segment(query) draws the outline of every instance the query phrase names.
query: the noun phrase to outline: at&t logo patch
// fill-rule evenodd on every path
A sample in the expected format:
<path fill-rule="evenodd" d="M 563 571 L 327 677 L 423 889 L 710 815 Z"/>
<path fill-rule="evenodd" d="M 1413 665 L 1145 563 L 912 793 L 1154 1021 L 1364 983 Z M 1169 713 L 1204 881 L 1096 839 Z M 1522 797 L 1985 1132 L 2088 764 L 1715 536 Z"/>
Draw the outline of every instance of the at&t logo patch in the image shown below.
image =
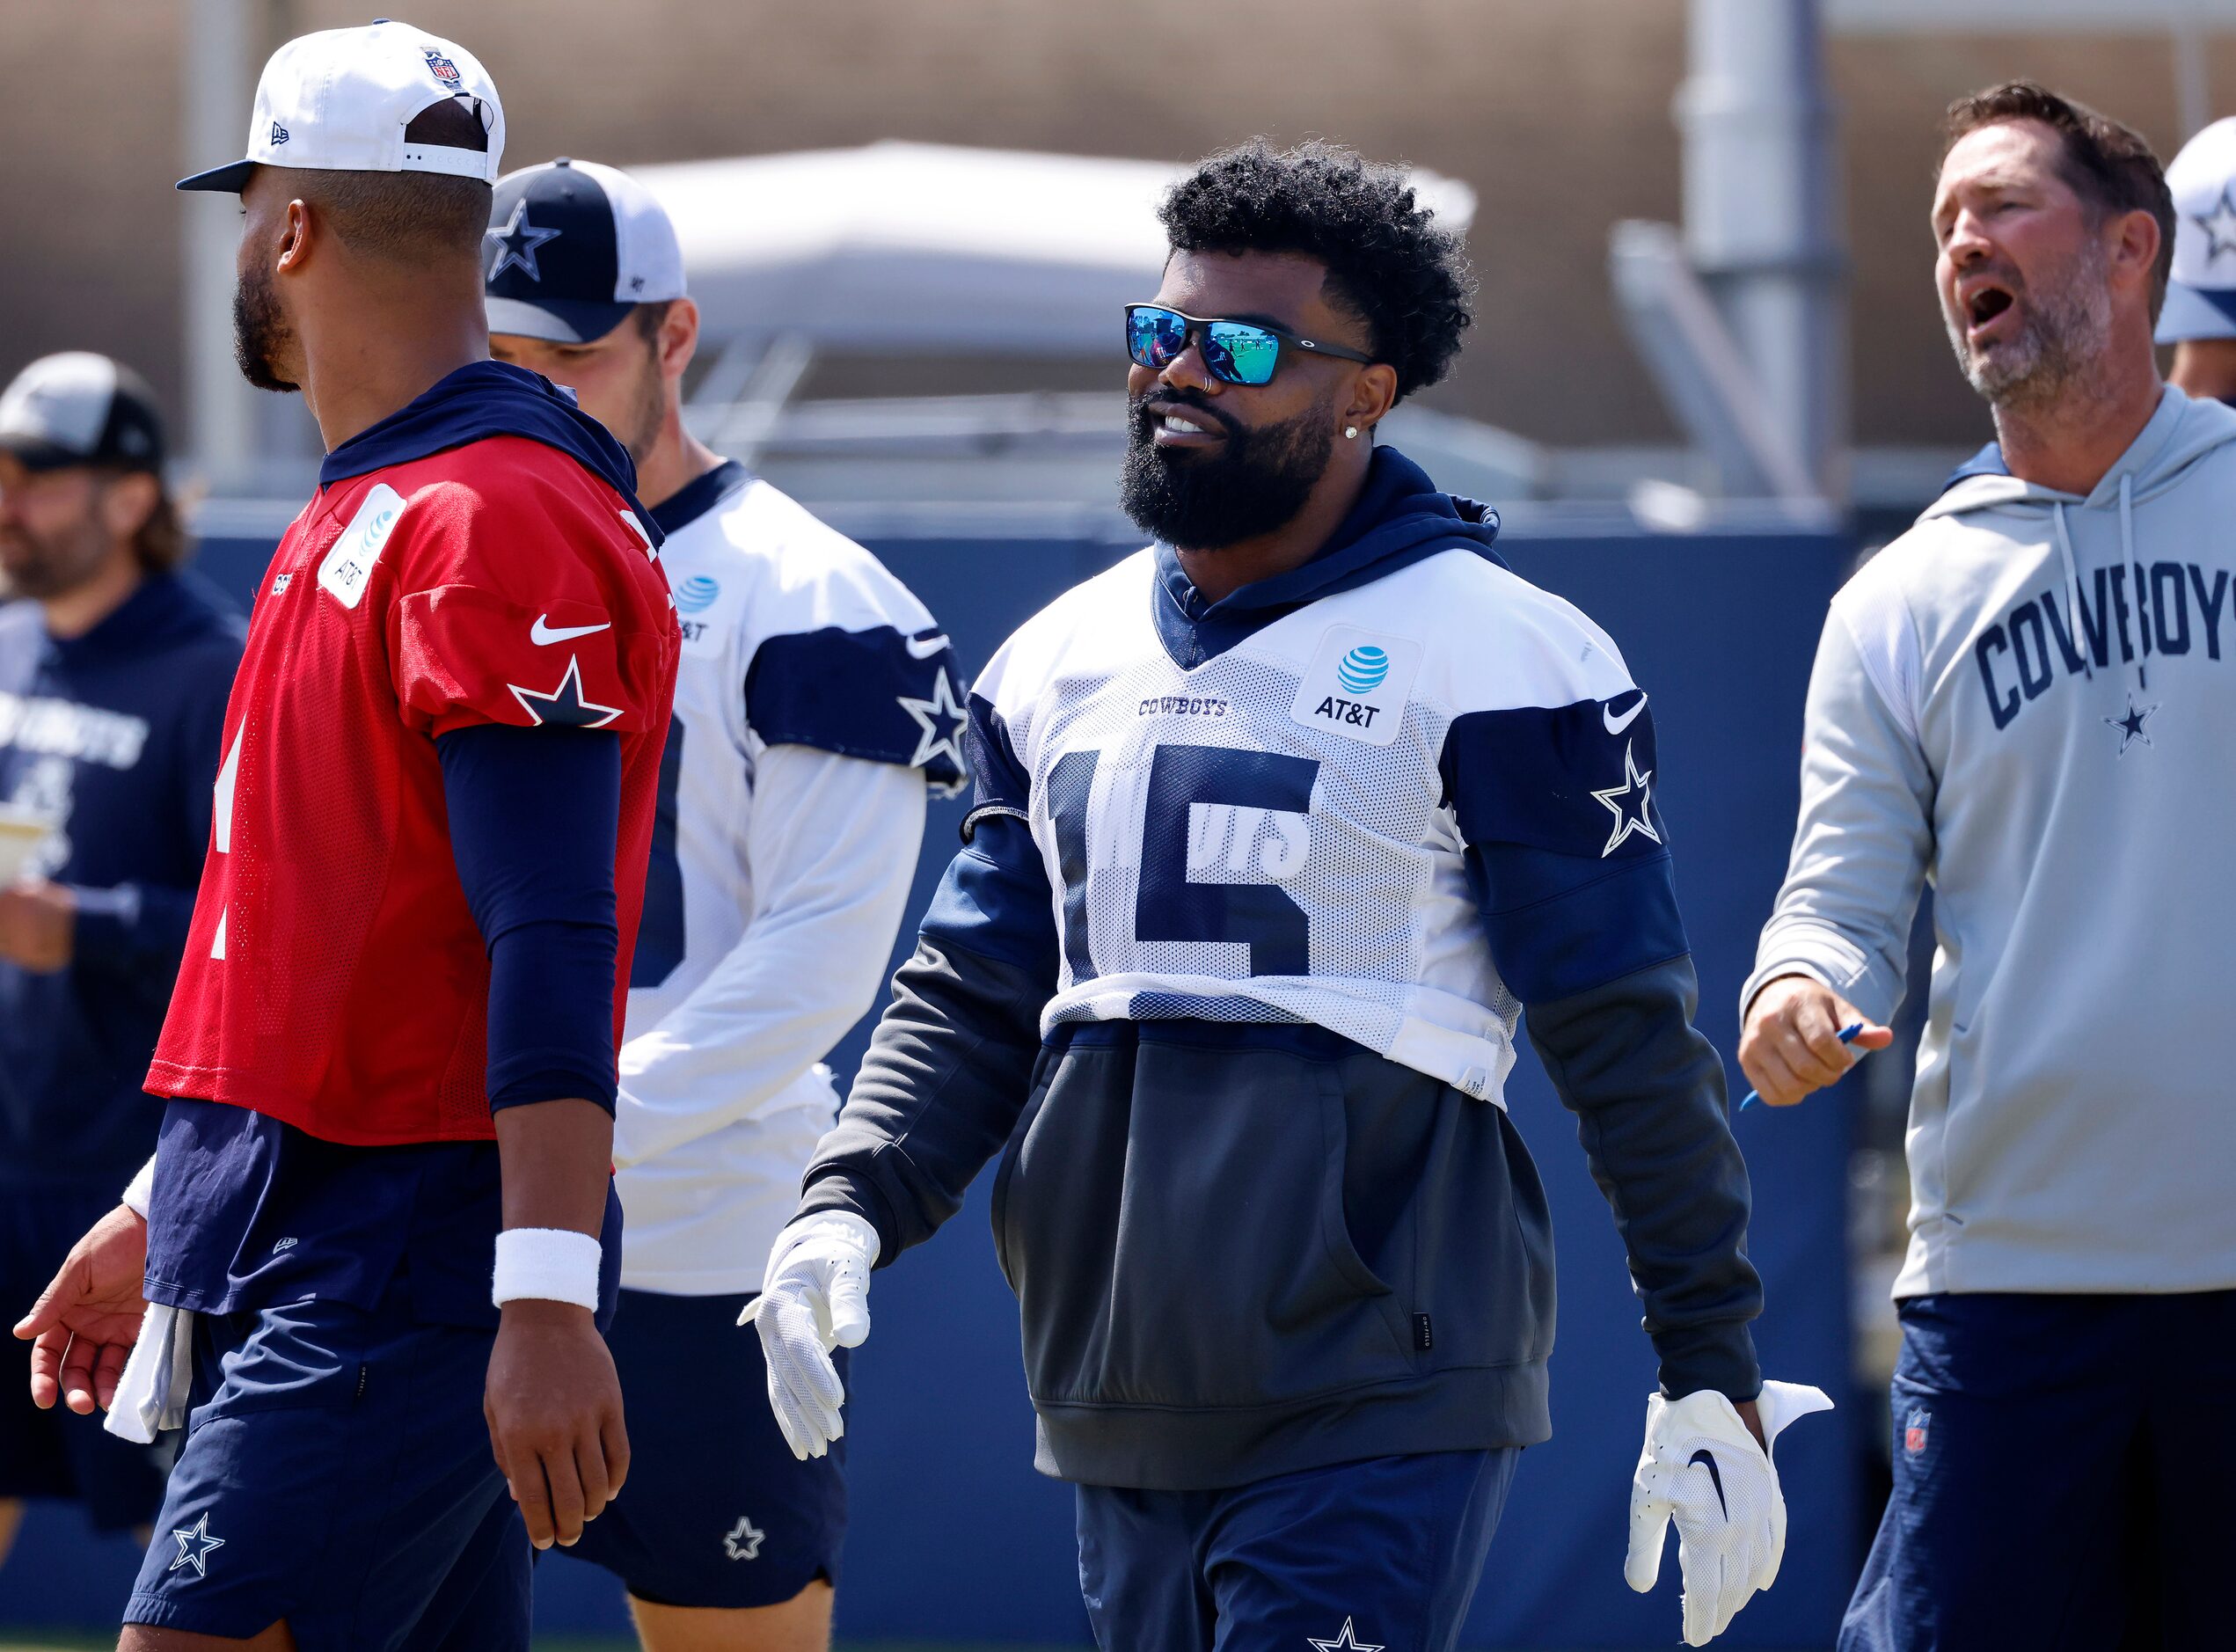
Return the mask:
<path fill-rule="evenodd" d="M 1421 646 L 1408 640 L 1370 632 L 1356 626 L 1335 625 L 1325 632 L 1301 683 L 1291 716 L 1299 724 L 1332 732 L 1363 744 L 1382 748 L 1391 743 L 1400 731 L 1405 706 L 1421 657 Z"/>

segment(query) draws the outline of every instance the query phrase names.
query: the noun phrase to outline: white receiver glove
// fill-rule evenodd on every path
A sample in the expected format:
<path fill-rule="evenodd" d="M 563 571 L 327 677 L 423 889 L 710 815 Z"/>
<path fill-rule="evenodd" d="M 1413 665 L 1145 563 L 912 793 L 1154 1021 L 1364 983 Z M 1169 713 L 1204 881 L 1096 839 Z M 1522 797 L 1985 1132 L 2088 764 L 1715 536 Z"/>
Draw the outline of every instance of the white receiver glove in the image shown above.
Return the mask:
<path fill-rule="evenodd" d="M 843 1436 L 844 1390 L 829 1355 L 832 1348 L 861 1346 L 871 1327 L 866 1302 L 870 1272 L 880 1253 L 880 1240 L 871 1224 L 848 1212 L 825 1211 L 798 1219 L 781 1231 L 772 1247 L 761 1294 L 742 1312 L 739 1324 L 753 1323 L 761 1339 L 768 1376 L 768 1394 L 772 1411 L 794 1456 L 803 1460 L 825 1456 L 831 1442 Z"/>
<path fill-rule="evenodd" d="M 1657 1393 L 1649 1398 L 1644 1445 L 1633 1478 L 1626 1580 L 1634 1591 L 1648 1593 L 1656 1584 L 1668 1523 L 1677 1523 L 1683 1585 L 1683 1629 L 1685 1644 L 1699 1648 L 1721 1633 L 1756 1591 L 1770 1588 L 1780 1568 L 1787 1535 L 1787 1509 L 1771 1456 L 1754 1438 L 1727 1395 L 1704 1390 L 1672 1402 Z M 1766 1381 L 1756 1402 L 1764 1436 L 1772 1447 L 1781 1429 L 1803 1414 L 1833 1409 L 1833 1400 L 1814 1386 Z"/>

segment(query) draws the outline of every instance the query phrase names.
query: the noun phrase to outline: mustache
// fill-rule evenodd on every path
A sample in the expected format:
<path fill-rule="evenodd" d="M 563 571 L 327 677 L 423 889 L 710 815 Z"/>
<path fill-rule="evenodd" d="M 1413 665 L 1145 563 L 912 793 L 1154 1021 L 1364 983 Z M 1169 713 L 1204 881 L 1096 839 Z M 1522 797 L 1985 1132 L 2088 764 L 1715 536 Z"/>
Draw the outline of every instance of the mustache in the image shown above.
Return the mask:
<path fill-rule="evenodd" d="M 1244 428 L 1237 419 L 1217 408 L 1198 392 L 1173 390 L 1161 385 L 1132 399 L 1129 408 L 1129 427 L 1136 440 L 1146 441 L 1154 420 L 1160 415 L 1151 413 L 1151 403 L 1165 408 L 1184 409 L 1217 427 L 1231 438 L 1244 435 Z"/>

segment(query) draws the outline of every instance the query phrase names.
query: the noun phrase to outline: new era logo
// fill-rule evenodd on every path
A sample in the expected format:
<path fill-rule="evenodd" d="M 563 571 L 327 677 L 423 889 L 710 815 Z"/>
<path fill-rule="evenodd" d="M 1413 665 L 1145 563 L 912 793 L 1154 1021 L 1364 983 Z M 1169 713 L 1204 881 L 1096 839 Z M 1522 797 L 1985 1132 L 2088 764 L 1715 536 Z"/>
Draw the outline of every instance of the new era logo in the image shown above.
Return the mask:
<path fill-rule="evenodd" d="M 275 147 L 282 145 L 289 142 L 289 135 L 287 128 L 275 121 L 271 124 L 269 143 Z"/>

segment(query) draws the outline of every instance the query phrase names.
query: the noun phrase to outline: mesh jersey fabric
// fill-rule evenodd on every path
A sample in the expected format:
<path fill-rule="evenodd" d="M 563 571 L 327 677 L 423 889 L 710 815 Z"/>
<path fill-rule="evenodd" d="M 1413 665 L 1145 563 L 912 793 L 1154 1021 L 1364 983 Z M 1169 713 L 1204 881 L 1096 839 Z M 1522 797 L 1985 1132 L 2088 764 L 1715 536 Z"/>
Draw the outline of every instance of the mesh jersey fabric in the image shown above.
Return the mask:
<path fill-rule="evenodd" d="M 677 596 L 682 640 L 661 809 L 631 979 L 615 1151 L 627 1221 L 624 1280 L 631 1289 L 675 1294 L 733 1294 L 757 1290 L 770 1246 L 795 1206 L 801 1173 L 838 1107 L 822 1059 L 882 985 L 921 840 L 924 782 L 946 790 L 960 780 L 961 677 L 950 647 L 922 603 L 873 555 L 734 462 L 700 477 L 651 513 L 666 535 L 661 560 Z M 765 970 L 791 953 L 790 980 L 772 990 Z M 848 774 L 846 758 L 884 772 Z"/>
<path fill-rule="evenodd" d="M 1191 669 L 1178 665 L 1158 634 L 1154 552 L 1145 550 L 1069 593 L 1019 631 L 990 663 L 972 698 L 984 751 L 973 820 L 992 810 L 1027 820 L 1049 871 L 1062 944 L 1058 990 L 1042 1013 L 1044 1034 L 1066 1022 L 1117 1019 L 1315 1023 L 1482 1100 L 1502 1101 L 1520 1006 L 1494 961 L 1467 866 L 1468 835 L 1445 783 L 1448 740 L 1462 720 L 1524 710 L 1532 726 L 1565 727 L 1586 709 L 1593 729 L 1634 686 L 1612 641 L 1578 610 L 1468 548 L 1453 548 L 1295 609 Z M 1469 756 L 1472 767 L 1500 763 L 1496 749 Z"/>
<path fill-rule="evenodd" d="M 621 738 L 624 766 L 616 877 L 622 957 L 637 928 L 676 667 L 677 626 L 656 556 L 627 496 L 558 449 L 504 435 L 468 442 L 324 486 L 281 539 L 262 585 L 229 708 L 210 842 L 180 977 L 147 1084 L 152 1092 L 246 1106 L 330 1141 L 366 1145 L 492 1137 L 484 1078 L 488 956 L 458 884 L 448 840 L 437 736 L 476 723 L 610 728 Z M 616 980 L 614 1015 L 618 1037 L 627 983 Z"/>

